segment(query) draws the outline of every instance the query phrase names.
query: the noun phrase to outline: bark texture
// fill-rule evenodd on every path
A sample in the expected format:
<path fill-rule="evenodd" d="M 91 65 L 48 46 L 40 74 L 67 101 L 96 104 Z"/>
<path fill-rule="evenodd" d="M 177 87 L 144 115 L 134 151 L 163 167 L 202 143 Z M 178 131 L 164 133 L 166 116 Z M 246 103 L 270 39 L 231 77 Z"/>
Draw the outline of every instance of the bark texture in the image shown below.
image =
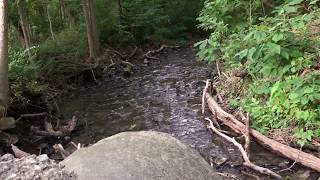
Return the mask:
<path fill-rule="evenodd" d="M 94 0 L 82 0 L 82 4 L 85 17 L 87 33 L 88 42 L 90 55 L 90 59 L 95 59 L 99 56 L 100 50 L 99 38 L 98 35 L 96 17 L 94 4 Z"/>
<path fill-rule="evenodd" d="M 0 0 L 0 118 L 5 115 L 5 111 L 7 106 L 9 96 L 8 73 L 8 24 L 7 19 L 8 1 L 6 0 Z"/>

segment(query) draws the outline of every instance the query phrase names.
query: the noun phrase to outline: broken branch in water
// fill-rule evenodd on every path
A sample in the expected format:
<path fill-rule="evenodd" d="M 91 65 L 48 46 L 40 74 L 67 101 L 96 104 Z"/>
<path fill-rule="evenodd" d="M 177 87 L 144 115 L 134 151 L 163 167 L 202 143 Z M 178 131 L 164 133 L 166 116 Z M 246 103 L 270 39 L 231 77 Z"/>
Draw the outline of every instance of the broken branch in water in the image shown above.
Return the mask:
<path fill-rule="evenodd" d="M 53 145 L 53 148 L 57 154 L 58 151 L 64 160 L 66 158 L 71 154 L 77 150 L 79 150 L 81 148 L 81 144 L 79 142 L 77 145 L 73 142 L 71 141 L 68 145 L 70 146 L 65 149 L 62 145 L 63 144 L 57 144 Z"/>
<path fill-rule="evenodd" d="M 48 137 L 62 137 L 70 135 L 73 130 L 75 129 L 77 120 L 76 119 L 74 115 L 71 120 L 70 120 L 66 126 L 59 127 L 58 130 L 55 130 L 50 122 L 46 121 L 45 120 L 44 125 L 45 131 L 39 129 L 39 127 L 31 127 L 31 129 L 35 134 Z"/>
<path fill-rule="evenodd" d="M 274 178 L 278 179 L 282 179 L 282 177 L 276 173 L 266 168 L 258 166 L 252 163 L 249 158 L 246 152 L 240 143 L 238 143 L 235 139 L 228 136 L 222 133 L 217 129 L 214 126 L 212 120 L 211 120 L 207 118 L 206 119 L 209 123 L 208 128 L 212 130 L 213 132 L 222 137 L 236 146 L 239 150 L 244 160 L 244 162 L 243 164 L 248 167 L 259 172 L 259 173 L 272 176 Z"/>
<path fill-rule="evenodd" d="M 147 58 L 148 59 L 160 60 L 157 58 L 152 56 L 154 55 L 161 52 L 162 51 L 166 48 L 179 48 L 179 46 L 172 46 L 162 45 L 159 49 L 155 50 L 148 51 L 148 52 L 143 55 L 143 57 Z"/>
<path fill-rule="evenodd" d="M 250 128 L 250 135 L 256 139 L 256 141 L 264 147 L 273 151 L 287 158 L 297 162 L 305 166 L 320 172 L 320 159 L 313 155 L 288 146 L 278 142 L 263 135 L 259 132 L 255 130 Z M 245 134 L 246 130 L 245 125 L 238 120 L 232 115 L 228 113 L 223 110 L 209 93 L 206 93 L 206 101 L 212 113 L 217 115 L 217 119 L 223 123 L 234 131 L 239 134 Z"/>

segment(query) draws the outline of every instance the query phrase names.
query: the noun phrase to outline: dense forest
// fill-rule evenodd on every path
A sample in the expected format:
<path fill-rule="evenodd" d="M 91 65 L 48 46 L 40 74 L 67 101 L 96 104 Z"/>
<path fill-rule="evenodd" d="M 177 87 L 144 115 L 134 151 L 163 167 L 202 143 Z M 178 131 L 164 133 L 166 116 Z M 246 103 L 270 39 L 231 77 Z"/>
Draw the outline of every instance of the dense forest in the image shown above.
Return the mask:
<path fill-rule="evenodd" d="M 68 137 L 72 137 L 72 131 L 81 134 L 92 122 L 82 121 L 83 116 L 71 116 L 76 112 L 62 112 L 67 101 L 71 101 L 68 97 L 77 93 L 90 97 L 97 93 L 88 89 L 119 88 L 108 92 L 110 96 L 115 91 L 122 91 L 132 93 L 135 85 L 132 81 L 136 81 L 140 86 L 136 96 L 144 96 L 139 94 L 150 87 L 140 85 L 150 81 L 161 81 L 167 75 L 175 86 L 185 83 L 184 89 L 192 87 L 196 93 L 185 95 L 201 99 L 202 93 L 202 115 L 193 115 L 197 118 L 202 118 L 202 124 L 208 124 L 211 133 L 219 136 L 235 145 L 242 152 L 236 156 L 243 157 L 243 165 L 260 173 L 278 179 L 289 171 L 295 172 L 306 167 L 320 173 L 320 18 L 320 0 L 177 0 L 173 1 L 155 0 L 2 0 L 0 6 L 0 154 L 17 153 L 16 145 L 29 152 L 17 151 L 25 153 L 34 153 L 34 148 L 26 148 L 39 146 L 38 142 L 25 140 L 32 136 L 47 142 L 50 151 L 42 152 L 49 155 L 59 152 L 64 158 L 71 154 L 62 147 L 54 146 Z M 250 162 L 250 151 L 255 152 L 253 141 L 290 160 L 285 169 L 275 165 L 265 169 Z M 120 132 L 130 130 L 147 130 L 156 128 L 142 128 L 137 123 L 127 128 L 109 127 L 114 132 Z M 224 167 L 225 162 L 212 166 L 220 171 L 222 175 L 239 173 Z M 205 86 L 199 93 L 193 82 L 184 82 L 193 78 L 202 80 L 196 83 Z M 155 97 L 163 97 L 156 89 L 167 84 L 152 84 Z M 175 87 L 175 101 L 181 100 L 181 87 Z M 148 114 L 151 105 L 162 107 L 153 100 L 149 103 L 143 104 Z M 183 74 L 175 74 L 169 70 L 162 74 L 157 72 L 168 67 Z M 174 69 L 197 59 L 200 65 L 191 64 L 181 69 Z M 130 98 L 122 100 L 122 95 L 117 94 L 117 98 L 124 104 L 131 102 Z M 242 175 L 248 173 L 255 177 L 254 173 L 240 167 Z M 145 75 L 159 76 L 159 78 L 143 80 Z M 117 133 L 108 133 L 96 137 L 106 137 Z M 202 71 L 207 71 L 207 81 L 202 75 Z M 124 115 L 128 104 L 122 106 Z M 244 136 L 243 145 L 237 141 Z M 164 109 L 176 106 L 169 103 Z M 170 89 L 161 89 L 168 94 Z M 177 113 L 182 122 L 183 115 Z M 106 83 L 106 75 L 111 84 Z M 97 106 L 102 102 L 96 99 Z M 182 81 L 172 80 L 177 77 Z M 211 163 L 210 157 L 205 159 Z M 154 120 L 156 125 L 160 120 Z M 117 110 L 110 109 L 110 113 Z M 76 99 L 80 101 L 80 95 Z"/>

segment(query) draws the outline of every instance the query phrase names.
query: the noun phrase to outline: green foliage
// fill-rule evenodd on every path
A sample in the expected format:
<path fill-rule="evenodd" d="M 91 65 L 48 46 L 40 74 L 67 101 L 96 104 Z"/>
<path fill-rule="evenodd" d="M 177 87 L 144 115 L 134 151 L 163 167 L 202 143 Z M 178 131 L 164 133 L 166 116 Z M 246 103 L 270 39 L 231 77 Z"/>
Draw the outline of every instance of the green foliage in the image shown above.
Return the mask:
<path fill-rule="evenodd" d="M 38 54 L 37 59 L 40 60 L 50 60 L 51 58 L 55 58 L 60 55 L 66 58 L 79 59 L 79 58 L 84 56 L 86 52 L 87 46 L 87 41 L 85 32 L 84 27 L 76 27 L 72 29 L 66 29 L 60 33 L 56 35 L 55 39 L 48 39 L 40 45 Z"/>
<path fill-rule="evenodd" d="M 295 136 L 300 139 L 301 145 L 315 137 L 320 137 L 320 133 L 315 133 L 320 127 L 320 73 L 313 68 L 316 65 L 320 47 L 319 36 L 320 30 L 312 28 L 319 26 L 320 12 L 318 9 L 317 1 L 305 1 L 299 0 L 287 1 L 280 3 L 275 3 L 276 6 L 269 12 L 261 4 L 259 0 L 251 1 L 238 1 L 221 0 L 213 2 L 207 0 L 205 6 L 198 20 L 201 22 L 200 27 L 213 32 L 209 38 L 196 44 L 200 50 L 198 54 L 202 60 L 214 61 L 219 58 L 224 60 L 229 67 L 237 67 L 241 66 L 247 69 L 251 82 L 248 87 L 247 94 L 241 104 L 246 111 L 250 112 L 254 119 L 253 126 L 265 134 L 270 129 L 274 129 L 290 127 L 295 127 Z"/>
<path fill-rule="evenodd" d="M 198 0 L 181 0 L 175 1 L 153 0 L 154 1 L 146 0 L 139 0 L 135 1 L 127 0 L 123 0 L 123 13 L 121 19 L 121 24 L 127 27 L 127 31 L 132 33 L 136 41 L 141 42 L 163 41 L 173 39 L 178 39 L 182 40 L 188 38 L 187 36 L 191 33 L 195 31 L 196 19 L 198 13 L 201 8 L 202 3 Z"/>
<path fill-rule="evenodd" d="M 33 48 L 28 50 L 22 49 L 14 49 L 10 48 L 9 51 L 9 73 L 10 79 L 14 79 L 31 80 L 35 78 L 35 74 L 38 67 L 33 63 L 32 64 L 29 58 L 29 54 L 28 51 L 30 52 L 31 58 L 35 58 L 34 57 L 37 53 L 37 47 Z"/>
<path fill-rule="evenodd" d="M 80 28 L 67 29 L 56 35 L 55 40 L 49 39 L 40 45 L 36 60 L 40 67 L 38 72 L 39 76 L 50 76 L 58 74 L 68 73 L 74 73 L 78 71 L 77 68 L 78 68 L 77 63 L 80 59 L 84 57 L 87 51 L 87 41 L 85 33 L 83 27 L 78 27 Z M 66 63 L 68 64 L 66 67 Z"/>

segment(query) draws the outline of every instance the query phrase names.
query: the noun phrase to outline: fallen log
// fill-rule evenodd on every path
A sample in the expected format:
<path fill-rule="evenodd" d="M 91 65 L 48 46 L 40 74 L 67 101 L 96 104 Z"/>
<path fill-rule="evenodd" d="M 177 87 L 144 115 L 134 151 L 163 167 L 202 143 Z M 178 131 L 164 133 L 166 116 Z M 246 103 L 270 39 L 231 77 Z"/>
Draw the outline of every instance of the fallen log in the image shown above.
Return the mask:
<path fill-rule="evenodd" d="M 267 137 L 263 135 L 259 132 L 255 130 L 250 128 L 250 132 L 251 136 L 255 138 L 258 143 L 264 147 L 280 155 L 305 166 L 320 172 L 320 159 L 313 155 L 291 147 L 280 143 Z M 227 126 L 232 129 L 239 134 L 246 134 L 246 126 L 238 120 L 232 115 L 224 111 L 218 104 L 212 96 L 208 93 L 206 93 L 206 101 L 210 110 L 216 115 L 217 119 Z"/>

